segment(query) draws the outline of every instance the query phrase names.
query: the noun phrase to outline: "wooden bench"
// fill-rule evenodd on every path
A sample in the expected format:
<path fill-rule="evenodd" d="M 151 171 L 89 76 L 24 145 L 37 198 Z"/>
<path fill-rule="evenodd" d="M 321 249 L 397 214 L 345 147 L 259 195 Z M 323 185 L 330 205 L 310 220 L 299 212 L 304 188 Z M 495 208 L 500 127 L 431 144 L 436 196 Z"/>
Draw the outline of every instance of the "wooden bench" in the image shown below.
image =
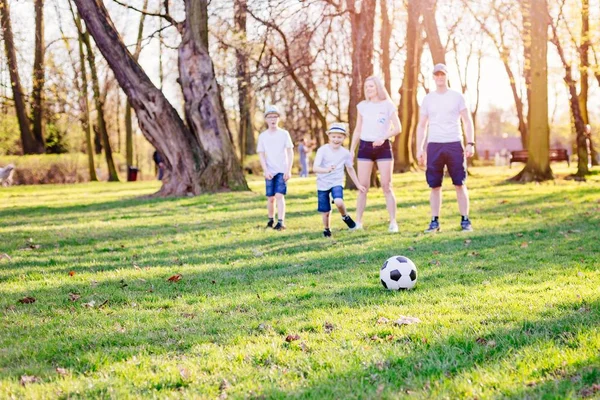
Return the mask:
<path fill-rule="evenodd" d="M 566 161 L 570 167 L 570 162 L 568 153 L 566 149 L 549 149 L 549 158 L 550 162 L 555 161 Z M 513 162 L 519 162 L 526 163 L 528 159 L 528 150 L 520 150 L 516 151 L 510 151 L 510 159 L 509 168 L 511 167 Z"/>

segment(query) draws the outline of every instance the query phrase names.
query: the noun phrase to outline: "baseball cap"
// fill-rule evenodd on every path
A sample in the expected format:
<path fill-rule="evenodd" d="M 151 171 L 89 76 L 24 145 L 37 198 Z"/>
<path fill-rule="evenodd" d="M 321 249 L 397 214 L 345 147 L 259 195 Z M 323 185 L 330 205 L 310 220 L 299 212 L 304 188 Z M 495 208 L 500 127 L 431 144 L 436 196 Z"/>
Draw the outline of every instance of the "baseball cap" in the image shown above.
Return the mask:
<path fill-rule="evenodd" d="M 264 114 L 266 118 L 269 114 L 276 114 L 278 117 L 280 114 L 278 108 L 274 105 L 268 105 L 266 108 L 266 109 Z"/>
<path fill-rule="evenodd" d="M 439 63 L 434 66 L 433 73 L 434 74 L 438 72 L 442 72 L 447 75 L 448 73 L 446 65 L 442 63 Z"/>
<path fill-rule="evenodd" d="M 334 133 L 342 134 L 346 136 L 347 136 L 347 132 L 343 124 L 341 123 L 333 123 L 330 127 L 327 132 L 327 134 Z"/>

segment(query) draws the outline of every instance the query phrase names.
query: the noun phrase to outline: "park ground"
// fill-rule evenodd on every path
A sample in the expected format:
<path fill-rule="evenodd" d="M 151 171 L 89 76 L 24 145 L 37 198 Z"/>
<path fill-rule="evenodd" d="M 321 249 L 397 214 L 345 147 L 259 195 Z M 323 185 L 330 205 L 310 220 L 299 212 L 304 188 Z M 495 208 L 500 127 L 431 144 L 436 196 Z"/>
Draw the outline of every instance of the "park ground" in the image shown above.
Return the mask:
<path fill-rule="evenodd" d="M 333 219 L 333 240 L 321 237 L 321 220 L 316 211 L 315 180 L 295 178 L 289 183 L 287 231 L 267 230 L 262 180 L 250 181 L 252 191 L 167 199 L 143 197 L 158 190 L 158 182 L 109 183 L 12 187 L 0 189 L 0 398 L 307 398 L 311 399 L 390 398 L 600 398 L 600 172 L 597 168 L 586 183 L 562 179 L 569 171 L 559 165 L 554 167 L 559 179 L 541 184 L 509 184 L 505 181 L 516 169 L 476 168 L 469 180 L 474 233 L 460 233 L 454 190 L 446 181 L 441 233 L 427 236 L 422 233 L 428 222 L 428 192 L 422 172 L 394 176 L 401 233 L 389 235 L 384 200 L 379 190 L 370 194 L 363 231 L 348 232 L 337 214 Z M 419 268 L 419 281 L 414 291 L 386 292 L 379 283 L 379 267 L 390 255 L 407 255 Z M 417 325 L 396 325 L 402 315 L 420 319 Z M 347 205 L 353 214 L 356 193 L 346 192 Z"/>

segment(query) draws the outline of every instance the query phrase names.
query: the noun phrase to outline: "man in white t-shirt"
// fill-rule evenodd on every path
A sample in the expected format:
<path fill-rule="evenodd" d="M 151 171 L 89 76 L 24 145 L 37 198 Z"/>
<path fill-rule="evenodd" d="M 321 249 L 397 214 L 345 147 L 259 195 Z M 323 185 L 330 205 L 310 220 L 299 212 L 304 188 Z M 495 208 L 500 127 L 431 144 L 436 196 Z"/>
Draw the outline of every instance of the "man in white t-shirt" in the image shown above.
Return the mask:
<path fill-rule="evenodd" d="M 276 106 L 271 105 L 266 108 L 265 115 L 265 119 L 269 128 L 261 133 L 258 137 L 257 151 L 259 155 L 261 165 L 264 173 L 267 201 L 268 221 L 267 228 L 271 228 L 280 231 L 285 229 L 285 196 L 287 192 L 287 182 L 291 176 L 291 172 L 293 161 L 293 144 L 289 132 L 278 127 L 279 117 L 279 112 Z M 274 226 L 274 220 L 275 202 L 277 209 L 278 222 Z"/>
<path fill-rule="evenodd" d="M 469 217 L 469 198 L 467 188 L 465 183 L 467 175 L 466 166 L 466 159 L 474 154 L 474 129 L 471 114 L 463 94 L 448 87 L 447 68 L 444 64 L 435 64 L 433 72 L 436 89 L 426 95 L 420 108 L 420 116 L 417 128 L 417 138 L 418 148 L 417 157 L 421 165 L 426 164 L 426 178 L 431 190 L 430 198 L 431 214 L 432 219 L 425 233 L 436 232 L 441 230 L 439 219 L 441 209 L 442 195 L 441 189 L 444 171 L 446 166 L 456 190 L 459 209 L 461 216 L 461 228 L 464 232 L 473 230 Z M 463 147 L 460 119 L 463 123 L 467 142 L 466 148 Z"/>
<path fill-rule="evenodd" d="M 353 158 L 350 152 L 342 146 L 347 134 L 345 127 L 340 122 L 332 125 L 327 132 L 329 139 L 329 143 L 322 146 L 317 150 L 313 166 L 313 170 L 317 175 L 318 211 L 322 214 L 322 218 L 324 226 L 323 237 L 331 237 L 330 222 L 331 207 L 330 202 L 336 205 L 344 221 L 350 230 L 356 229 L 357 225 L 347 212 L 343 199 L 343 188 L 345 176 L 344 169 L 346 170 L 358 189 L 364 193 L 366 189 L 359 181 L 353 166 Z"/>

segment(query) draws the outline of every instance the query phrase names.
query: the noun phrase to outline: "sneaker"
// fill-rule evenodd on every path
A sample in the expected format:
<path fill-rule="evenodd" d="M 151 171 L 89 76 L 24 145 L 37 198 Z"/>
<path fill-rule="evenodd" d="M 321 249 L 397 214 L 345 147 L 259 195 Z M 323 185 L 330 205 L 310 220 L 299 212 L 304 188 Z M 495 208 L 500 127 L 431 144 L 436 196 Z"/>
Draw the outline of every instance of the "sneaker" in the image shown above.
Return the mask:
<path fill-rule="evenodd" d="M 469 219 L 465 220 L 461 220 L 461 225 L 462 231 L 466 231 L 469 232 L 473 231 L 472 225 Z"/>
<path fill-rule="evenodd" d="M 323 232 L 323 236 L 326 237 L 331 237 L 332 235 L 330 229 L 325 229 Z"/>
<path fill-rule="evenodd" d="M 273 228 L 274 225 L 274 221 L 273 220 L 269 220 L 266 226 L 266 228 Z"/>
<path fill-rule="evenodd" d="M 391 233 L 395 233 L 399 232 L 399 228 L 397 223 L 393 222 L 395 223 L 390 223 L 388 231 Z"/>
<path fill-rule="evenodd" d="M 286 229 L 285 225 L 281 224 L 283 223 L 278 222 L 274 227 L 273 229 L 278 231 L 282 231 Z"/>
<path fill-rule="evenodd" d="M 354 230 L 357 229 L 357 223 L 348 215 L 346 215 L 346 216 L 342 218 L 344 222 L 348 227 L 350 230 Z"/>
<path fill-rule="evenodd" d="M 362 223 L 359 222 L 355 222 L 355 227 L 352 229 L 350 230 L 362 230 L 363 228 L 363 227 Z"/>
<path fill-rule="evenodd" d="M 428 229 L 425 230 L 424 233 L 430 233 L 437 232 L 441 231 L 441 229 L 439 221 L 435 220 L 432 220 L 429 225 Z"/>

